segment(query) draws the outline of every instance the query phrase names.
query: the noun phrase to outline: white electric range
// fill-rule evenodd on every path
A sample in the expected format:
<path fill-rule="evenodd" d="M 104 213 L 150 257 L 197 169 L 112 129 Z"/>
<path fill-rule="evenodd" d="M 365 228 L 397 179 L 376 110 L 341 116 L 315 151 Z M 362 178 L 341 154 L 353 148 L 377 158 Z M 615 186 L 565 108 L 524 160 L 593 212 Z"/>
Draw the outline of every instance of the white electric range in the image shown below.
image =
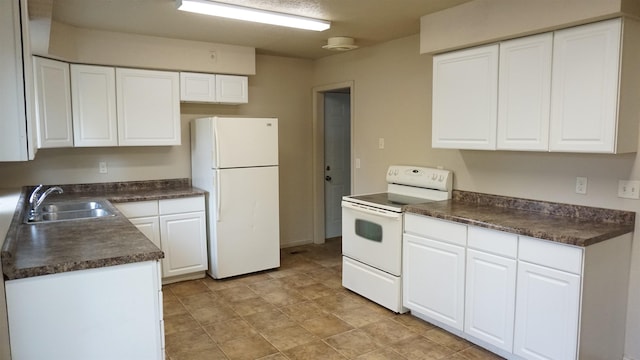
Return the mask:
<path fill-rule="evenodd" d="M 407 205 L 451 199 L 452 181 L 452 173 L 447 170 L 422 167 L 393 165 L 389 167 L 386 177 L 388 185 L 386 193 L 345 196 L 342 202 L 342 244 L 343 262 L 342 285 L 347 288 L 397 313 L 403 313 L 408 310 L 402 306 L 402 250 L 403 216 L 404 210 Z"/>

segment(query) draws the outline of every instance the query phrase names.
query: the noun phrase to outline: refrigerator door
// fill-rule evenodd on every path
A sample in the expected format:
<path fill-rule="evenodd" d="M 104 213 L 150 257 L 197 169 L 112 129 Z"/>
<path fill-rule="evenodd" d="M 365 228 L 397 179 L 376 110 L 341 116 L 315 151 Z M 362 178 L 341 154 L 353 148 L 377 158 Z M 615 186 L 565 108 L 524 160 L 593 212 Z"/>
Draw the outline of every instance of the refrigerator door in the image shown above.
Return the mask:
<path fill-rule="evenodd" d="M 222 278 L 280 267 L 279 211 L 278 166 L 271 167 L 241 168 L 216 170 L 216 191 L 210 202 L 211 225 L 210 274 L 215 278 Z"/>
<path fill-rule="evenodd" d="M 213 122 L 213 168 L 230 168 L 278 165 L 278 123 L 276 118 L 234 118 L 214 117 Z"/>

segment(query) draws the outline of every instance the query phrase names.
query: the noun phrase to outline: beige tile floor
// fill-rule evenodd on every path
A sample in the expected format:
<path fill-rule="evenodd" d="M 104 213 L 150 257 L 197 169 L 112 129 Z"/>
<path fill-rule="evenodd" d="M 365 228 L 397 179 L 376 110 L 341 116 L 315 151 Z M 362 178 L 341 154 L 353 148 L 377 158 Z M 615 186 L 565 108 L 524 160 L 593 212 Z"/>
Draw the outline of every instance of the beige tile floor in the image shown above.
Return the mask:
<path fill-rule="evenodd" d="M 408 314 L 399 315 L 341 287 L 341 243 L 338 237 L 322 245 L 307 245 L 281 250 L 281 265 L 280 269 L 223 280 L 205 279 L 172 284 L 164 287 L 164 311 L 167 360 L 263 359 L 279 360 L 348 359 L 389 359 L 393 360 L 418 359 L 477 360 L 501 358 Z"/>

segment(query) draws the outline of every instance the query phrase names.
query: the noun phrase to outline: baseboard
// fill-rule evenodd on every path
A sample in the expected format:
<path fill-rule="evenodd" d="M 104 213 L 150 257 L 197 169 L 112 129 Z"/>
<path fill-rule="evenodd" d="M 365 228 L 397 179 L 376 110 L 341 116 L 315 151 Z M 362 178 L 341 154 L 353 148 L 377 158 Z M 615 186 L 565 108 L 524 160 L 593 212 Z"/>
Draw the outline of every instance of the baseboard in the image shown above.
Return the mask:
<path fill-rule="evenodd" d="M 281 243 L 280 246 L 281 250 L 283 248 L 287 248 L 297 246 L 311 244 L 314 242 L 310 239 L 306 239 L 302 240 L 292 241 L 285 243 Z"/>

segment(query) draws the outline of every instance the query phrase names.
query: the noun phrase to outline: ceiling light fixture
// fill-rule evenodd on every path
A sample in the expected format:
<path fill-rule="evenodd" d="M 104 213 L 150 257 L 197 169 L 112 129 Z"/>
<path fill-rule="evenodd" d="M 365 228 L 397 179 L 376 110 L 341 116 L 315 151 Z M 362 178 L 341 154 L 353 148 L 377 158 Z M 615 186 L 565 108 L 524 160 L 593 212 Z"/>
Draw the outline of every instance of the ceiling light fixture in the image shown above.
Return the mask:
<path fill-rule="evenodd" d="M 356 44 L 354 38 L 341 36 L 342 37 L 329 37 L 327 45 L 322 46 L 324 49 L 336 51 L 346 51 L 358 48 Z"/>
<path fill-rule="evenodd" d="M 180 10 L 197 13 L 234 19 L 261 23 L 289 27 L 318 31 L 323 31 L 330 28 L 330 22 L 328 21 L 275 12 L 234 5 L 206 0 L 177 0 L 177 8 Z"/>

